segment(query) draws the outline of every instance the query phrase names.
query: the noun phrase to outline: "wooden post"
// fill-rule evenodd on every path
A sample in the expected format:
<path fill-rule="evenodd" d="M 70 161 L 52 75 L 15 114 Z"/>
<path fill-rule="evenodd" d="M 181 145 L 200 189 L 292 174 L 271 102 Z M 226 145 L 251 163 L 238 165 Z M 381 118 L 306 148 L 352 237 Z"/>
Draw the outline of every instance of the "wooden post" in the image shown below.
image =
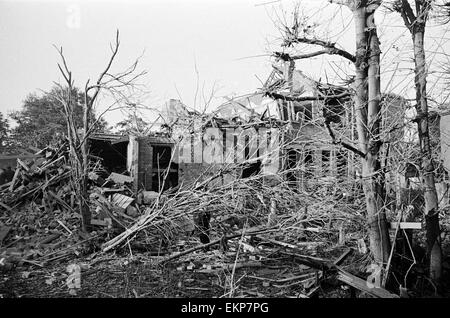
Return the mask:
<path fill-rule="evenodd" d="M 129 149 L 128 154 L 132 157 L 127 160 L 131 163 L 129 169 L 130 173 L 133 178 L 133 190 L 135 194 L 138 192 L 139 184 L 138 175 L 139 175 L 138 171 L 139 167 L 138 163 L 139 161 L 139 144 L 137 139 L 136 136 L 130 136 L 129 141 L 129 146 L 128 144 Z"/>

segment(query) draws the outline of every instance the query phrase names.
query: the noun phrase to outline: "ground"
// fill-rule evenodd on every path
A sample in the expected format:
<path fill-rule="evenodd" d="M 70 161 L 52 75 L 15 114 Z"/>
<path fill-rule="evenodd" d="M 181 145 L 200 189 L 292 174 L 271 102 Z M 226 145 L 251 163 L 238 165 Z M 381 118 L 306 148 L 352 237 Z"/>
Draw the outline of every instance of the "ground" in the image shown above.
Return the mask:
<path fill-rule="evenodd" d="M 200 263 L 217 258 L 221 252 L 217 250 L 195 252 L 186 259 L 161 266 L 157 265 L 158 257 L 147 255 L 143 253 L 125 256 L 114 253 L 86 257 L 57 263 L 41 268 L 34 266 L 16 266 L 0 274 L 0 294 L 4 297 L 16 298 L 27 297 L 56 297 L 109 298 L 168 297 L 191 297 L 210 298 L 226 296 L 241 297 L 287 297 L 291 298 L 302 297 L 315 288 L 314 297 L 350 297 L 349 288 L 342 287 L 333 279 L 324 279 L 319 286 L 313 274 L 308 287 L 301 281 L 289 280 L 312 269 L 300 264 L 290 257 L 280 256 L 261 259 L 260 266 L 241 267 L 235 270 L 234 275 L 232 269 L 207 270 L 201 267 Z M 81 288 L 76 290 L 76 294 L 71 294 L 66 282 L 69 275 L 67 267 L 71 263 L 81 264 Z M 339 254 L 345 247 L 334 250 L 331 254 Z M 194 269 L 187 268 L 182 264 L 194 264 Z M 230 284 L 232 275 L 234 284 Z M 278 279 L 279 283 L 272 281 Z M 245 260 L 246 255 L 242 254 Z"/>

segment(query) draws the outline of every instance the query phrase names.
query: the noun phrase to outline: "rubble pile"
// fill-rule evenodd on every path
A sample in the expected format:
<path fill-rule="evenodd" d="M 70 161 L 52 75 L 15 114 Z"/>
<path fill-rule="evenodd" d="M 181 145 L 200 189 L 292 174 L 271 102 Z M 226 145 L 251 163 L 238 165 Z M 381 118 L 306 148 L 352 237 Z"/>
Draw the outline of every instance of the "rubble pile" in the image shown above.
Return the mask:
<path fill-rule="evenodd" d="M 369 261 L 364 228 L 365 218 L 361 213 L 363 209 L 358 200 L 344 200 L 342 191 L 303 193 L 278 176 L 270 177 L 259 175 L 236 179 L 225 184 L 215 181 L 222 173 L 239 167 L 226 167 L 216 175 L 187 187 L 179 187 L 160 193 L 149 191 L 133 192 L 133 179 L 125 174 L 107 173 L 97 161 L 89 173 L 89 203 L 92 214 L 92 231 L 88 233 L 80 231 L 81 218 L 73 189 L 66 145 L 42 150 L 36 160 L 28 162 L 19 161 L 13 181 L 2 187 L 2 213 L 0 228 L 0 255 L 6 267 L 23 266 L 36 266 L 41 268 L 86 257 L 95 264 L 104 252 L 115 250 L 120 254 L 138 253 L 146 260 L 153 260 L 157 267 L 170 268 L 181 275 L 223 278 L 220 284 L 222 293 L 229 296 L 250 297 L 261 296 L 312 297 L 321 289 L 322 283 L 332 273 L 334 278 L 363 291 L 367 289 L 360 279 L 338 265 L 351 254 L 356 255 L 363 271 Z M 367 293 L 376 297 L 394 296 L 381 289 Z M 198 217 L 208 215 L 208 228 L 199 228 Z M 205 244 L 198 235 L 203 232 L 209 238 Z M 359 272 L 354 263 L 351 263 L 352 272 Z M 190 287 L 201 292 L 203 287 Z"/>
<path fill-rule="evenodd" d="M 115 173 L 107 174 L 99 162 L 93 164 L 89 176 L 89 195 L 92 218 L 92 232 L 86 233 L 80 230 L 81 218 L 78 207 L 79 203 L 72 182 L 67 143 L 61 143 L 56 146 L 50 146 L 36 153 L 35 159 L 24 160 L 18 159 L 13 180 L 0 187 L 0 208 L 2 212 L 0 218 L 0 256 L 6 264 L 33 264 L 41 267 L 50 262 L 91 253 L 100 249 L 100 244 L 133 224 L 146 206 L 153 203 L 155 193 L 141 192 L 135 200 L 132 189 L 132 177 Z"/>

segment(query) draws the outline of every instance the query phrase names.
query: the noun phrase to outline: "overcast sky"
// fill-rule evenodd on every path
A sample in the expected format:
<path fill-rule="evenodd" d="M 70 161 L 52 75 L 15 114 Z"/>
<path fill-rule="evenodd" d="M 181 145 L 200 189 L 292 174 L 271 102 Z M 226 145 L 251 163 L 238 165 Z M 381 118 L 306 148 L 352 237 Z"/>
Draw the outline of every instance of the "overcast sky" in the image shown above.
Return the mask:
<path fill-rule="evenodd" d="M 256 76 L 264 80 L 271 71 L 269 58 L 265 56 L 246 59 L 241 58 L 264 54 L 268 34 L 273 33 L 274 28 L 263 6 L 255 6 L 264 0 L 234 1 L 227 0 L 205 1 L 196 0 L 182 1 L 132 1 L 72 1 L 68 2 L 38 1 L 0 1 L 0 103 L 0 109 L 4 112 L 20 108 L 22 101 L 28 93 L 36 92 L 40 89 L 47 90 L 60 78 L 57 67 L 58 55 L 52 44 L 63 47 L 77 85 L 83 86 L 87 78 L 95 78 L 104 67 L 109 53 L 109 42 L 113 40 L 116 28 L 120 30 L 121 46 L 114 70 L 122 70 L 145 51 L 141 63 L 141 69 L 147 69 L 146 82 L 151 93 L 147 103 L 157 105 L 170 98 L 179 98 L 178 91 L 185 103 L 192 104 L 196 85 L 195 63 L 198 69 L 201 88 L 205 82 L 205 92 L 209 92 L 215 82 L 218 88 L 217 96 L 254 92 L 260 85 Z M 79 11 L 79 26 L 75 16 Z"/>
<path fill-rule="evenodd" d="M 5 113 L 19 108 L 27 94 L 49 89 L 54 81 L 61 81 L 57 67 L 58 55 L 52 45 L 62 46 L 75 79 L 75 84 L 82 87 L 88 78 L 94 79 L 104 67 L 109 54 L 109 43 L 113 40 L 116 28 L 120 30 L 121 47 L 113 70 L 122 70 L 144 52 L 139 69 L 149 71 L 144 81 L 150 93 L 143 103 L 151 107 L 158 107 L 170 98 L 180 99 L 189 106 L 193 106 L 197 80 L 195 69 L 196 63 L 200 79 L 200 91 L 204 84 L 205 94 L 209 92 L 215 83 L 218 89 L 214 106 L 223 101 L 223 97 L 255 92 L 261 85 L 259 79 L 265 81 L 271 70 L 271 62 L 267 54 L 274 46 L 273 40 L 279 35 L 272 21 L 275 12 L 281 5 L 286 9 L 292 7 L 293 1 L 284 0 L 271 4 L 265 4 L 274 0 L 202 0 L 96 1 L 0 1 L 0 110 Z M 398 40 L 403 36 L 406 44 L 410 39 L 399 18 L 384 25 L 391 28 L 382 35 L 385 54 L 393 54 L 392 65 L 401 60 L 412 60 L 406 55 L 408 46 Z M 328 29 L 342 46 L 351 51 L 355 49 L 352 40 L 353 25 L 350 12 L 346 8 L 337 10 L 335 5 L 329 12 L 336 22 L 329 24 Z M 319 58 L 312 62 L 299 62 L 297 67 L 317 78 L 331 75 L 330 66 L 344 67 L 342 59 L 339 64 L 325 63 Z M 304 0 L 302 7 L 306 14 L 313 16 L 323 14 L 329 6 L 328 1 Z M 117 122 L 122 115 L 116 112 L 106 118 L 112 123 Z M 385 73 L 390 76 L 397 67 L 387 68 Z M 443 37 L 436 36 L 436 43 L 442 43 Z M 445 39 L 443 45 L 448 46 L 449 40 Z M 395 76 L 402 74 L 400 69 Z"/>

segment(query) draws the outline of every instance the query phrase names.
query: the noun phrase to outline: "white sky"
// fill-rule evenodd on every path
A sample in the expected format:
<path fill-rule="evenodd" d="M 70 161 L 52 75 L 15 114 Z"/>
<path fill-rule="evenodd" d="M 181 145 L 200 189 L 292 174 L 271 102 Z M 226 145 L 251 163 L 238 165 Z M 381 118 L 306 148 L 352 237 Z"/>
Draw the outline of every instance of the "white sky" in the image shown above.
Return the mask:
<path fill-rule="evenodd" d="M 258 77 L 264 82 L 271 71 L 270 50 L 277 47 L 273 40 L 279 35 L 271 20 L 275 18 L 274 10 L 280 11 L 281 4 L 288 12 L 294 2 L 285 0 L 276 3 L 263 5 L 274 0 L 219 0 L 79 1 L 0 1 L 0 110 L 5 113 L 19 109 L 27 94 L 49 89 L 54 81 L 61 81 L 57 66 L 58 56 L 52 44 L 63 47 L 77 85 L 82 87 L 88 78 L 94 79 L 104 67 L 109 53 L 109 43 L 113 40 L 116 28 L 120 30 L 121 47 L 113 70 L 122 70 L 145 51 L 139 68 L 149 71 L 144 81 L 151 94 L 142 102 L 149 107 L 158 107 L 170 98 L 179 99 L 178 91 L 184 104 L 193 107 L 197 80 L 195 69 L 196 62 L 200 79 L 200 93 L 204 83 L 205 94 L 209 93 L 214 83 L 219 87 L 213 106 L 223 101 L 222 97 L 255 92 L 261 85 Z M 397 66 L 399 61 L 410 61 L 410 37 L 399 18 L 392 15 L 386 18 L 380 13 L 376 22 L 384 22 L 380 31 L 384 54 L 383 87 L 388 90 L 393 89 L 406 94 L 403 87 L 407 87 L 410 95 L 413 81 L 409 70 L 403 70 Z M 349 9 L 330 6 L 326 0 L 303 0 L 304 13 L 327 22 L 332 38 L 353 53 L 354 45 L 352 37 L 354 27 Z M 329 59 L 317 58 L 312 62 L 299 62 L 297 68 L 316 78 L 334 77 L 332 68 L 351 67 L 340 58 L 331 59 L 337 64 L 330 64 Z M 442 52 L 449 51 L 446 29 L 442 27 L 429 32 L 430 53 L 439 45 Z M 117 122 L 122 116 L 118 111 L 105 117 L 111 124 Z M 444 56 L 438 55 L 433 61 L 439 60 L 438 64 L 447 62 Z M 79 11 L 79 26 L 76 16 Z"/>

